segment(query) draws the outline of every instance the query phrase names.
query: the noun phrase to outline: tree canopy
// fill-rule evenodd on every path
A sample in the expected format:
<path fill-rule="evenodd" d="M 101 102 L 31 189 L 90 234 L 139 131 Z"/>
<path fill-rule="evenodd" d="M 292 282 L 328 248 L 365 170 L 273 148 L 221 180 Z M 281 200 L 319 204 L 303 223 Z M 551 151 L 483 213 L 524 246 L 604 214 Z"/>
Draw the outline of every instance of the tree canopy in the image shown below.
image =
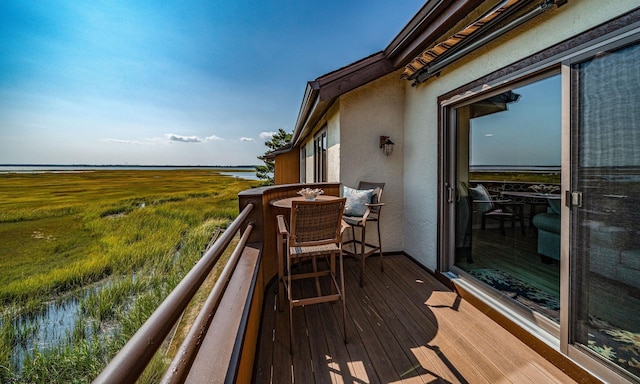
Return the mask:
<path fill-rule="evenodd" d="M 264 162 L 264 165 L 260 165 L 256 167 L 256 175 L 260 180 L 265 180 L 265 184 L 272 185 L 274 182 L 273 176 L 274 174 L 275 164 L 274 160 L 268 159 L 266 155 L 288 144 L 292 137 L 292 133 L 287 132 L 281 128 L 272 137 L 271 139 L 266 141 L 265 144 L 269 149 L 262 156 L 258 156 L 258 159 Z"/>

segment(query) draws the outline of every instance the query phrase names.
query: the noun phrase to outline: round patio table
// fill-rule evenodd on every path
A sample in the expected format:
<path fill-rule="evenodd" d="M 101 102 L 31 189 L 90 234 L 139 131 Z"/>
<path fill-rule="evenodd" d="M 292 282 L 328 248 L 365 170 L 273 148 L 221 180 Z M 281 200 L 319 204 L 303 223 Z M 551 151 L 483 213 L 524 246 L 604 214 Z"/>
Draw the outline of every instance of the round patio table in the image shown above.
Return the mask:
<path fill-rule="evenodd" d="M 271 200 L 269 204 L 275 208 L 286 209 L 291 209 L 293 201 L 308 201 L 304 197 L 300 196 L 296 196 L 294 197 Z M 340 199 L 340 196 L 324 195 L 319 195 L 316 197 L 316 201 L 326 201 Z"/>

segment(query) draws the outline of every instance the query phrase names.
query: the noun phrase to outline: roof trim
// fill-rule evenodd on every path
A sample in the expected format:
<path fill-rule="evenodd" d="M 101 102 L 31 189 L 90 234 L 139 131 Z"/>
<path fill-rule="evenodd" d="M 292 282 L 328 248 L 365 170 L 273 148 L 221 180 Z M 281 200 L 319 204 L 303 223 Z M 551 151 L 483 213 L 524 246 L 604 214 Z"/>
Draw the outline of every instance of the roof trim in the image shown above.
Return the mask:
<path fill-rule="evenodd" d="M 268 160 L 274 160 L 276 156 L 285 153 L 290 152 L 293 148 L 293 144 L 289 143 L 277 149 L 264 154 L 263 157 Z"/>
<path fill-rule="evenodd" d="M 504 16 L 510 14 L 510 11 L 531 2 L 531 0 L 504 0 L 495 6 L 471 23 L 462 28 L 442 41 L 432 44 L 430 48 L 417 55 L 411 62 L 406 65 L 402 77 L 411 79 L 424 68 L 429 66 L 434 62 L 445 56 L 457 48 L 484 31 Z M 552 3 L 552 0 L 545 1 Z"/>
<path fill-rule="evenodd" d="M 448 30 L 452 28 L 472 11 L 484 2 L 483 0 L 432 0 L 426 2 L 422 8 L 384 50 L 386 56 L 393 61 L 395 67 L 399 68 L 407 64 L 434 42 Z"/>
<path fill-rule="evenodd" d="M 436 40 L 462 20 L 473 10 L 484 2 L 484 0 L 427 0 L 425 4 L 384 50 L 362 59 L 337 70 L 328 73 L 314 80 L 307 83 L 305 91 L 291 140 L 292 145 L 296 146 L 309 134 L 318 123 L 324 114 L 341 95 L 402 68 L 431 45 L 435 44 Z"/>
<path fill-rule="evenodd" d="M 320 119 L 326 110 L 332 105 L 336 98 L 367 83 L 392 72 L 396 69 L 386 57 L 383 52 L 379 52 L 344 67 L 326 74 L 307 84 L 291 141 L 295 145 L 310 132 Z"/>

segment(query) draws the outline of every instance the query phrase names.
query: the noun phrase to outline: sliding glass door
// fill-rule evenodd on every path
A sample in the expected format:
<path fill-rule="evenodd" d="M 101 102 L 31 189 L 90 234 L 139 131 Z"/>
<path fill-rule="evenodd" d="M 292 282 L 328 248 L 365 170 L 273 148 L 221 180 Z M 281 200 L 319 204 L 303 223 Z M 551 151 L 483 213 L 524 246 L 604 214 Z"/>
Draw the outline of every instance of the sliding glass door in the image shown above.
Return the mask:
<path fill-rule="evenodd" d="M 604 38 L 589 47 L 581 46 L 558 57 L 544 68 L 530 68 L 527 75 L 514 75 L 501 81 L 487 92 L 470 90 L 443 103 L 442 170 L 444 194 L 442 210 L 443 228 L 441 242 L 443 270 L 461 276 L 497 305 L 505 305 L 527 329 L 543 330 L 558 338 L 558 349 L 612 381 L 640 382 L 640 32 L 635 30 Z"/>
<path fill-rule="evenodd" d="M 570 248 L 572 285 L 571 340 L 574 345 L 640 378 L 640 66 L 640 44 L 636 43 L 608 52 L 598 52 L 597 56 L 588 58 L 571 66 L 572 139 L 571 224 Z"/>
<path fill-rule="evenodd" d="M 560 298 L 560 236 L 561 98 L 560 73 L 552 72 L 459 105 L 452 110 L 455 122 L 452 128 L 455 156 L 456 213 L 455 254 L 455 266 L 510 299 L 524 310 L 541 315 L 554 322 L 559 322 Z"/>

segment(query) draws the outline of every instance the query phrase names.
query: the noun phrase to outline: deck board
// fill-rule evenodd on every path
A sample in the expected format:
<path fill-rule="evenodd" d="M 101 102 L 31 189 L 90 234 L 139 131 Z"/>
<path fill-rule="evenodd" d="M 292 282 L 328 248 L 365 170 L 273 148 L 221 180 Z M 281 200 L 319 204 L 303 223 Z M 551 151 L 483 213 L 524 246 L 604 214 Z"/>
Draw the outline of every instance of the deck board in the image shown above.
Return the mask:
<path fill-rule="evenodd" d="M 280 312 L 275 309 L 276 289 L 270 288 L 265 299 L 262 328 L 254 372 L 254 383 L 546 383 L 570 383 L 574 381 L 470 304 L 459 297 L 406 257 L 399 255 L 385 257 L 385 273 L 381 272 L 376 258 L 368 261 L 364 287 L 358 286 L 359 270 L 355 260 L 347 259 L 345 265 L 348 344 L 342 341 L 342 305 L 328 303 L 298 308 L 294 308 L 295 344 L 293 357 L 289 352 L 288 309 Z M 300 288 L 310 290 L 311 286 Z"/>

